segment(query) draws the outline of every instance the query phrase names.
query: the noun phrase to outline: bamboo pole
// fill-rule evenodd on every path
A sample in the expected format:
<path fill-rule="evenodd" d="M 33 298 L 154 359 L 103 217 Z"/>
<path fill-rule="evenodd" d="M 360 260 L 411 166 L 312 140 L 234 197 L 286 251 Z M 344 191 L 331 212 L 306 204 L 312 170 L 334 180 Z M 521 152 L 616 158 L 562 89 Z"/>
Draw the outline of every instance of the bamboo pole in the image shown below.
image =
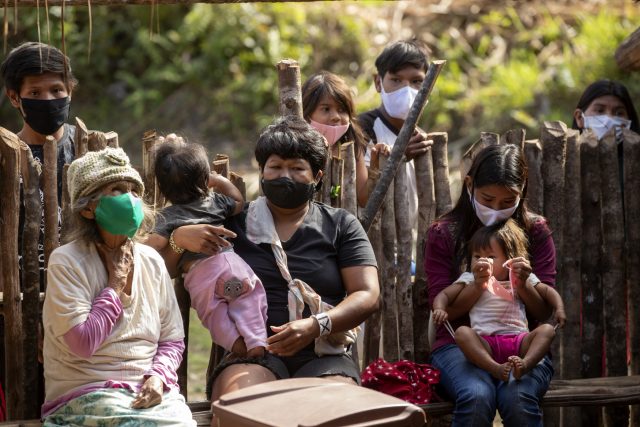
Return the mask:
<path fill-rule="evenodd" d="M 416 245 L 415 249 L 416 257 L 416 273 L 413 288 L 413 322 L 414 344 L 414 360 L 419 363 L 427 363 L 429 358 L 430 350 L 428 339 L 428 326 L 430 309 L 427 294 L 427 283 L 424 268 L 424 247 L 426 240 L 428 227 L 435 218 L 436 205 L 435 200 L 434 175 L 432 156 L 432 151 L 430 147 L 425 155 L 417 157 L 414 161 L 416 177 L 418 204 L 418 221 Z"/>
<path fill-rule="evenodd" d="M 303 118 L 303 113 L 301 91 L 301 83 L 300 70 L 298 62 L 292 59 L 283 59 L 276 64 L 278 74 L 279 92 L 279 111 L 281 116 L 294 115 Z"/>
<path fill-rule="evenodd" d="M 433 61 L 429 66 L 426 76 L 409 112 L 408 116 L 403 125 L 399 133 L 390 155 L 389 160 L 386 165 L 377 184 L 369 198 L 366 206 L 361 216 L 361 222 L 366 232 L 370 226 L 376 213 L 382 205 L 386 193 L 395 175 L 402 164 L 402 159 L 410 138 L 414 132 L 417 122 L 420 117 L 439 74 L 446 61 L 441 60 L 439 61 Z"/>
<path fill-rule="evenodd" d="M 580 378 L 580 353 L 575 350 L 581 347 L 580 330 L 580 306 L 579 302 L 581 290 L 580 259 L 580 253 L 582 245 L 581 215 L 580 182 L 580 143 L 579 132 L 572 130 L 568 130 L 565 169 L 565 208 L 563 218 L 564 239 L 562 252 L 565 256 L 562 269 L 558 276 L 560 282 L 564 283 L 562 296 L 565 303 L 565 310 L 567 318 L 564 328 L 556 337 L 560 348 L 561 369 L 560 377 L 564 379 L 575 379 Z M 580 419 L 581 415 L 580 408 L 561 408 L 562 424 L 568 426 L 575 420 Z"/>
<path fill-rule="evenodd" d="M 357 217 L 357 200 L 356 169 L 356 163 L 354 142 L 350 141 L 340 144 L 341 156 L 344 160 L 343 167 L 343 174 L 341 194 L 341 207 L 345 209 Z"/>
<path fill-rule="evenodd" d="M 51 136 L 47 136 L 44 146 L 43 190 L 44 196 L 44 206 L 45 226 L 44 247 L 45 265 L 48 265 L 48 261 L 52 251 L 59 246 L 59 217 L 57 171 L 57 141 Z M 45 290 L 46 288 L 46 279 L 45 281 Z"/>
<path fill-rule="evenodd" d="M 398 310 L 399 354 L 400 359 L 414 360 L 413 333 L 413 315 L 411 271 L 412 237 L 412 229 L 414 225 L 410 222 L 409 201 L 409 192 L 407 168 L 400 168 L 397 173 L 394 180 L 394 206 L 396 229 L 396 263 L 397 267 L 396 296 Z"/>
<path fill-rule="evenodd" d="M 618 150 L 615 133 L 610 131 L 600 142 L 599 146 L 601 184 L 603 237 L 602 282 L 604 312 L 606 376 L 627 376 L 626 331 L 626 312 L 621 309 L 626 303 L 626 291 L 624 269 L 625 256 L 624 251 L 624 214 L 622 210 L 622 197 L 620 183 L 620 176 Z M 628 406 L 623 407 L 605 408 L 604 412 L 607 425 L 623 425 L 628 424 L 629 411 Z"/>
<path fill-rule="evenodd" d="M 601 227 L 601 215 L 600 174 L 593 172 L 599 170 L 600 164 L 597 139 L 591 130 L 586 130 L 581 134 L 582 142 L 580 146 L 582 233 L 581 271 L 582 283 L 582 317 L 583 325 L 582 329 L 581 364 L 581 378 L 594 378 L 602 376 L 602 338 L 604 333 L 603 318 L 603 301 L 601 275 L 601 246 L 602 242 Z M 601 412 L 600 408 L 582 408 L 582 420 L 584 425 L 598 425 Z"/>
<path fill-rule="evenodd" d="M 21 143 L 21 173 L 23 180 L 24 223 L 22 233 L 22 278 L 23 294 L 22 309 L 23 335 L 23 363 L 25 387 L 25 396 L 39 396 L 38 342 L 40 314 L 40 303 L 39 299 L 41 282 L 40 275 L 40 266 L 38 250 L 42 213 L 42 206 L 40 198 L 40 187 L 39 183 L 41 170 L 40 163 L 35 160 L 27 144 Z M 27 418 L 40 418 L 40 409 L 37 399 L 26 399 L 23 416 Z"/>
<path fill-rule="evenodd" d="M 542 158 L 542 148 L 538 140 L 529 140 L 524 142 L 524 156 L 526 160 L 528 171 L 527 198 L 527 205 L 530 209 L 532 211 L 539 214 L 543 213 L 544 200 L 543 191 L 543 181 L 541 168 Z"/>
<path fill-rule="evenodd" d="M 447 133 L 441 132 L 429 134 L 429 138 L 433 140 L 432 151 L 432 158 L 434 178 L 434 183 L 436 206 L 435 216 L 437 217 L 452 209 L 452 202 L 449 177 L 448 156 L 448 137 Z"/>
<path fill-rule="evenodd" d="M 22 367 L 24 362 L 22 341 L 23 337 L 22 312 L 20 293 L 20 284 L 18 266 L 18 248 L 19 204 L 20 148 L 21 144 L 18 137 L 4 128 L 0 128 L 0 171 L 1 175 L 0 184 L 0 218 L 2 225 L 0 229 L 0 251 L 3 260 L 1 276 L 3 284 L 4 299 L 3 303 L 5 327 L 5 379 L 6 383 L 5 392 L 6 406 L 8 418 L 14 420 L 24 418 L 25 395 L 24 391 L 24 371 Z"/>
<path fill-rule="evenodd" d="M 75 124 L 76 130 L 74 138 L 75 152 L 76 158 L 82 157 L 88 150 L 88 136 L 89 132 L 85 124 L 80 118 L 76 117 L 75 120 Z"/>
<path fill-rule="evenodd" d="M 640 374 L 640 288 L 637 284 L 637 279 L 640 275 L 640 197 L 638 193 L 640 186 L 640 176 L 636 169 L 640 162 L 640 135 L 626 129 L 623 133 L 623 161 L 624 183 L 625 220 L 626 230 L 627 278 L 626 282 L 628 293 L 627 307 L 628 311 L 631 361 L 630 374 L 635 375 Z M 640 425 L 640 405 L 633 405 L 631 409 L 631 425 Z"/>
<path fill-rule="evenodd" d="M 381 229 L 383 253 L 381 290 L 382 304 L 382 326 L 383 348 L 383 357 L 389 361 L 394 361 L 398 360 L 397 304 L 396 295 L 396 277 L 397 273 L 395 251 L 396 237 L 394 203 L 394 186 L 389 186 L 388 190 L 382 206 L 381 223 Z M 380 166 L 384 170 L 386 163 L 390 160 L 385 156 L 380 156 Z"/>

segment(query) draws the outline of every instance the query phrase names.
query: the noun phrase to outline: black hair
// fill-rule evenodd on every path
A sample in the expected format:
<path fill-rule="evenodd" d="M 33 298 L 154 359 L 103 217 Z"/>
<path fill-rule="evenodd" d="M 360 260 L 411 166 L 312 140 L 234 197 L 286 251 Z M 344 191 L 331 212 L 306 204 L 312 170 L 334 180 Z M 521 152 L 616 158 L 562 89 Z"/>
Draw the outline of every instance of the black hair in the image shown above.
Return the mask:
<path fill-rule="evenodd" d="M 640 124 L 637 113 L 630 95 L 627 89 L 622 83 L 615 81 L 606 79 L 602 79 L 591 84 L 585 89 L 575 109 L 586 111 L 593 101 L 597 98 L 604 96 L 611 95 L 617 97 L 624 104 L 628 117 L 631 122 L 630 130 L 640 134 Z M 572 129 L 580 129 L 574 116 L 572 124 Z"/>
<path fill-rule="evenodd" d="M 480 227 L 472 236 L 469 242 L 468 249 L 468 257 L 467 268 L 470 272 L 473 252 L 483 249 L 490 248 L 492 239 L 496 241 L 504 253 L 506 259 L 511 259 L 517 257 L 528 258 L 528 239 L 522 228 L 512 219 L 510 218 L 504 221 L 488 226 Z"/>
<path fill-rule="evenodd" d="M 323 170 L 328 156 L 328 149 L 323 136 L 303 119 L 296 116 L 290 115 L 277 119 L 263 130 L 258 139 L 255 150 L 255 157 L 262 172 L 269 157 L 274 154 L 284 159 L 303 159 L 309 162 L 314 176 L 318 175 L 318 171 Z"/>
<path fill-rule="evenodd" d="M 376 59 L 375 64 L 377 72 L 381 79 L 389 72 L 395 73 L 408 66 L 410 66 L 427 71 L 429 59 L 429 50 L 425 43 L 415 38 L 412 39 L 397 41 L 385 47 L 381 54 Z"/>
<path fill-rule="evenodd" d="M 303 113 L 305 120 L 309 121 L 313 113 L 322 99 L 325 95 L 335 100 L 349 115 L 350 125 L 348 130 L 339 142 L 354 141 L 355 144 L 356 154 L 365 153 L 367 143 L 362 130 L 357 121 L 356 111 L 351 90 L 344 80 L 337 75 L 324 70 L 309 77 L 302 87 L 302 91 Z"/>
<path fill-rule="evenodd" d="M 185 204 L 201 199 L 208 195 L 208 183 L 210 168 L 206 151 L 202 145 L 195 143 L 188 143 L 176 141 L 169 141 L 156 145 L 154 170 L 159 189 L 164 196 L 173 204 Z"/>
<path fill-rule="evenodd" d="M 470 169 L 467 175 L 471 178 L 472 188 L 468 189 L 463 183 L 460 196 L 454 207 L 441 218 L 455 223 L 454 239 L 455 243 L 455 265 L 460 268 L 468 252 L 468 243 L 475 231 L 483 225 L 478 218 L 471 202 L 471 198 L 475 189 L 490 185 L 498 185 L 506 187 L 520 194 L 520 201 L 512 217 L 521 228 L 528 231 L 531 225 L 533 215 L 528 210 L 526 204 L 526 197 L 528 170 L 521 150 L 518 146 L 511 144 L 497 144 L 486 147 L 478 152 L 474 158 Z"/>
<path fill-rule="evenodd" d="M 0 73 L 6 89 L 20 93 L 21 88 L 25 77 L 32 76 L 41 75 L 45 73 L 53 73 L 61 75 L 64 81 L 68 91 L 73 90 L 79 82 L 73 75 L 69 58 L 61 51 L 57 48 L 43 43 L 33 42 L 26 42 L 11 50 L 0 66 Z"/>

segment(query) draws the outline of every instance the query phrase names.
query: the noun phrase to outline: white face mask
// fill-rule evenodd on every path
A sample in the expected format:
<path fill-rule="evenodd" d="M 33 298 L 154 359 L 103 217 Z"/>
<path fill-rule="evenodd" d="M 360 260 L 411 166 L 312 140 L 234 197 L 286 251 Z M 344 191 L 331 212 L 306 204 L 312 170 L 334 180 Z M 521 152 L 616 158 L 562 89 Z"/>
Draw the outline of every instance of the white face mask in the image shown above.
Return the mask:
<path fill-rule="evenodd" d="M 489 226 L 501 221 L 503 221 L 511 217 L 519 205 L 520 197 L 518 196 L 513 207 L 501 210 L 495 210 L 485 206 L 477 201 L 472 195 L 471 191 L 467 188 L 470 199 L 478 218 L 485 226 Z"/>
<path fill-rule="evenodd" d="M 620 117 L 613 117 L 606 115 L 585 116 L 583 112 L 582 115 L 584 122 L 584 128 L 591 128 L 599 141 L 611 128 L 616 128 L 616 137 L 620 133 L 623 128 L 630 129 L 631 121 Z"/>
<path fill-rule="evenodd" d="M 407 118 L 410 109 L 417 95 L 418 91 L 410 86 L 406 86 L 390 93 L 385 92 L 384 88 L 381 83 L 382 88 L 381 93 L 382 102 L 386 111 L 391 117 L 404 120 Z"/>

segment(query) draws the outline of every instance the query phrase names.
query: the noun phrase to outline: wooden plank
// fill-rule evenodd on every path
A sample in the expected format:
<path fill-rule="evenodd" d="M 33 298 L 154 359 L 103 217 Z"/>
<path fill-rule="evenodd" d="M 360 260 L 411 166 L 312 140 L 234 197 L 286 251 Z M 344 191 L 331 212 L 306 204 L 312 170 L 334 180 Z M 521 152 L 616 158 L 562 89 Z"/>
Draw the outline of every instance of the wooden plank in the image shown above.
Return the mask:
<path fill-rule="evenodd" d="M 2 259 L 0 278 L 3 284 L 4 300 L 3 306 L 5 326 L 4 349 L 9 351 L 5 351 L 5 382 L 4 386 L 7 412 L 9 419 L 19 419 L 24 418 L 25 395 L 24 390 L 23 349 L 22 345 L 23 331 L 18 262 L 19 193 L 20 159 L 21 144 L 19 138 L 14 134 L 5 129 L 0 127 L 0 195 L 0 224 L 0 252 Z"/>
<path fill-rule="evenodd" d="M 640 70 L 640 28 L 638 28 L 621 43 L 616 50 L 615 55 L 615 59 L 619 67 L 623 70 L 627 71 Z"/>

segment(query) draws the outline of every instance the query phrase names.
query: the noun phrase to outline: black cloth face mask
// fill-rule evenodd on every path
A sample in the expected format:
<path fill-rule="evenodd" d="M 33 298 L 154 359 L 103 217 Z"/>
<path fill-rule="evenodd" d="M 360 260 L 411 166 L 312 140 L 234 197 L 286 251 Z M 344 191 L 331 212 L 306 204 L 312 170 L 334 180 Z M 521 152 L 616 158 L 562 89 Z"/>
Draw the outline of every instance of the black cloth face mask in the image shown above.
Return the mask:
<path fill-rule="evenodd" d="M 261 184 L 263 192 L 269 201 L 278 207 L 286 209 L 293 209 L 301 206 L 312 199 L 316 188 L 316 183 L 312 182 L 307 184 L 297 182 L 287 177 L 275 178 L 277 179 L 268 180 L 262 179 Z"/>
<path fill-rule="evenodd" d="M 22 98 L 20 99 L 25 122 L 35 131 L 43 135 L 53 135 L 67 120 L 69 115 L 70 103 L 70 97 L 46 100 Z"/>

